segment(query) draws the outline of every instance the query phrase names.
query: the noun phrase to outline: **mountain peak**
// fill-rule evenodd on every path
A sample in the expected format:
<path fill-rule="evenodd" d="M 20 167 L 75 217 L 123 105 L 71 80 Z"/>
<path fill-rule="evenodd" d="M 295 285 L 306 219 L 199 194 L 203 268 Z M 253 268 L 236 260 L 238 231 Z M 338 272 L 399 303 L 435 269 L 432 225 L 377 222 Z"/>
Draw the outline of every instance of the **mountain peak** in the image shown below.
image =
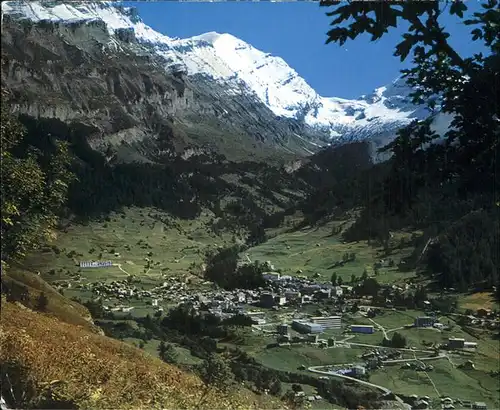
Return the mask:
<path fill-rule="evenodd" d="M 220 39 L 226 37 L 224 38 L 230 37 L 235 38 L 235 37 L 227 33 L 220 33 L 213 31 L 196 36 L 192 37 L 189 39 L 203 41 L 213 44 L 216 42 Z"/>
<path fill-rule="evenodd" d="M 239 38 L 227 33 L 210 32 L 186 39 L 171 38 L 152 29 L 140 19 L 135 9 L 112 2 L 33 2 L 10 1 L 2 4 L 2 12 L 37 21 L 45 19 L 63 21 L 96 19 L 104 21 L 112 35 L 116 30 L 125 28 L 133 30 L 138 42 L 149 48 L 150 52 L 163 59 L 166 70 L 183 66 L 188 77 L 199 74 L 232 89 L 254 96 L 277 116 L 297 120 L 328 135 L 332 138 L 363 139 L 373 134 L 390 132 L 425 114 L 421 107 L 414 106 L 408 98 L 409 88 L 400 77 L 387 86 L 377 88 L 369 94 L 352 100 L 335 97 L 327 98 L 320 95 L 292 68 L 281 58 L 259 50 Z"/>

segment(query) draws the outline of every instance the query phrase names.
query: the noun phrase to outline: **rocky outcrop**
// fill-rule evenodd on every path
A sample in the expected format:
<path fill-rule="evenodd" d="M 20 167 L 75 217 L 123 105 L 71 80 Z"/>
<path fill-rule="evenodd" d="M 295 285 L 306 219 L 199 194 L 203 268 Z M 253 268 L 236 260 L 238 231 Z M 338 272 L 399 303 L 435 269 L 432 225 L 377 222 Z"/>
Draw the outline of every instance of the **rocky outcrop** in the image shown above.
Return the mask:
<path fill-rule="evenodd" d="M 121 42 L 111 38 L 101 22 L 83 22 L 67 25 L 51 22 L 32 23 L 25 21 L 18 22 L 11 19 L 3 21 L 2 46 L 2 87 L 10 92 L 12 99 L 11 108 L 14 112 L 36 118 L 50 118 L 59 120 L 67 124 L 83 124 L 88 127 L 88 141 L 97 147 L 108 143 L 119 144 L 135 138 L 154 137 L 158 131 L 158 124 L 168 126 L 168 119 L 187 107 L 192 94 L 186 87 L 182 79 L 166 73 L 155 66 L 147 56 L 143 57 L 138 54 L 130 54 L 131 50 L 120 46 Z"/>
<path fill-rule="evenodd" d="M 182 68 L 176 69 L 174 65 L 167 69 L 164 61 L 149 50 L 147 45 L 137 43 L 133 29 L 119 29 L 110 34 L 104 22 L 99 20 L 65 22 L 20 20 L 10 15 L 4 15 L 2 26 L 2 88 L 10 91 L 12 111 L 32 118 L 58 120 L 71 127 L 85 130 L 85 138 L 92 148 L 103 151 L 110 146 L 148 146 L 140 152 L 144 160 L 150 160 L 159 152 L 182 152 L 187 148 L 203 148 L 220 152 L 221 145 L 233 146 L 239 144 L 251 146 L 258 144 L 269 148 L 284 149 L 304 155 L 309 153 L 301 147 L 295 134 L 315 133 L 297 121 L 278 118 L 254 96 L 199 75 L 187 78 Z"/>

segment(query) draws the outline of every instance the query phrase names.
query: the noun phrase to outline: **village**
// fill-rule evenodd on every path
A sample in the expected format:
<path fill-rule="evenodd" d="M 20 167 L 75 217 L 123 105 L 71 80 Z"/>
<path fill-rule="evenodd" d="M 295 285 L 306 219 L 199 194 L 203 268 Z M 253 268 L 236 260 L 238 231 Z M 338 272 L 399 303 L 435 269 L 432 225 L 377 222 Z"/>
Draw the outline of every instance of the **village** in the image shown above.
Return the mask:
<path fill-rule="evenodd" d="M 455 327 L 445 318 L 456 316 L 463 325 L 495 330 L 500 327 L 499 313 L 483 309 L 463 315 L 454 313 L 444 314 L 434 307 L 432 300 L 422 300 L 421 315 L 410 317 L 395 329 L 387 329 L 376 322 L 378 316 L 406 310 L 404 306 L 395 307 L 394 301 L 409 292 L 415 292 L 417 286 L 409 281 L 402 286 L 381 284 L 376 294 L 384 294 L 383 298 L 362 294 L 356 289 L 357 284 L 334 284 L 304 277 L 297 271 L 297 276 L 283 275 L 276 270 L 269 260 L 265 263 L 266 271 L 262 275 L 267 285 L 254 289 L 244 289 L 224 290 L 207 281 L 195 285 L 182 278 L 164 274 L 159 284 L 146 288 L 140 278 L 129 274 L 125 279 L 82 283 L 78 280 L 74 288 L 90 292 L 102 304 L 104 311 L 131 314 L 137 306 L 145 307 L 157 315 L 166 314 L 169 309 L 179 305 L 188 305 L 201 316 L 209 314 L 223 320 L 239 316 L 251 319 L 251 331 L 255 334 L 274 338 L 276 348 L 289 348 L 293 346 L 309 346 L 316 349 L 365 349 L 349 363 L 333 363 L 315 367 L 299 366 L 298 370 L 320 373 L 322 377 L 336 377 L 354 379 L 373 386 L 383 391 L 390 391 L 384 387 L 367 382 L 371 372 L 390 367 L 426 373 L 433 372 L 435 366 L 430 362 L 438 360 L 451 360 L 449 354 L 456 352 L 474 352 L 477 348 L 477 342 L 468 340 L 462 333 L 454 334 Z M 426 396 L 410 395 L 400 399 L 412 409 L 424 409 L 439 408 L 450 410 L 457 408 L 488 409 L 484 403 L 462 398 L 441 397 L 439 406 Z M 391 346 L 391 336 L 401 329 L 428 329 L 432 332 L 446 332 L 448 340 L 430 343 L 424 342 L 425 346 Z M 468 360 L 459 367 L 474 369 L 474 361 Z M 108 262 L 100 265 L 86 264 L 88 268 L 110 266 Z M 309 401 L 321 399 L 318 395 L 307 396 Z M 65 288 L 71 288 L 71 284 L 67 282 Z M 378 334 L 377 341 L 372 338 Z"/>

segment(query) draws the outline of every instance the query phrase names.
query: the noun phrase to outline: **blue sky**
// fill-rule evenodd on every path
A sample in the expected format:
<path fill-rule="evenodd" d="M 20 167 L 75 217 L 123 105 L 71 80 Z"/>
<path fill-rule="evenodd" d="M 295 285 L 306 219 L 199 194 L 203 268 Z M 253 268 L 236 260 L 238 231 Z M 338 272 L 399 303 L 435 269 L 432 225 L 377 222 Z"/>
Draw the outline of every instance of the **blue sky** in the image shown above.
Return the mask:
<path fill-rule="evenodd" d="M 144 22 L 156 30 L 168 36 L 184 38 L 212 31 L 231 34 L 249 43 L 260 50 L 281 57 L 293 68 L 321 95 L 328 97 L 356 98 L 392 81 L 399 75 L 399 70 L 404 67 L 398 58 L 392 56 L 394 48 L 403 32 L 403 27 L 395 29 L 376 42 L 369 42 L 369 36 L 359 37 L 341 47 L 336 44 L 325 45 L 326 33 L 329 29 L 330 18 L 324 13 L 332 8 L 319 7 L 318 3 L 308 2 L 271 3 L 257 2 L 222 2 L 210 3 L 188 2 L 125 2 L 136 7 Z M 468 34 L 470 29 L 459 23 L 459 18 L 446 16 L 445 23 L 452 36 L 452 43 L 462 55 L 470 55 L 480 50 L 477 43 L 472 43 Z M 469 0 L 468 4 L 472 10 L 478 10 L 478 1 Z"/>

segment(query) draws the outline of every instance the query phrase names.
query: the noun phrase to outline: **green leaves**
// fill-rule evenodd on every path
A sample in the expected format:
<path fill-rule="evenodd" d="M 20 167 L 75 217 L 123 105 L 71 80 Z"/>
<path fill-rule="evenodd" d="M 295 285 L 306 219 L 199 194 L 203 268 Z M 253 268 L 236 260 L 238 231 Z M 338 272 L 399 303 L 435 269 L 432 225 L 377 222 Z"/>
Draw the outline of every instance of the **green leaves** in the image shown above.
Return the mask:
<path fill-rule="evenodd" d="M 464 12 L 468 9 L 464 2 L 459 0 L 454 0 L 456 1 L 453 1 L 449 11 L 450 15 L 456 15 L 461 18 L 465 17 L 464 16 Z"/>
<path fill-rule="evenodd" d="M 413 35 L 407 33 L 403 35 L 404 40 L 397 45 L 393 56 L 400 57 L 400 61 L 404 61 L 410 52 L 412 48 L 417 42 L 417 37 Z"/>
<path fill-rule="evenodd" d="M 55 152 L 51 154 L 29 145 L 24 141 L 25 131 L 17 119 L 8 113 L 6 109 L 6 104 L 2 104 L 1 117 L 1 138 L 2 182 L 0 190 L 2 199 L 1 208 L 2 217 L 1 222 L 2 245 L 1 243 L 2 258 L 20 258 L 29 250 L 38 246 L 49 237 L 57 219 L 57 214 L 66 200 L 68 187 L 73 178 L 68 169 L 71 158 L 66 144 L 57 144 Z M 44 154 L 49 157 L 47 162 Z"/>
<path fill-rule="evenodd" d="M 349 39 L 354 39 L 359 35 L 363 33 L 371 34 L 371 40 L 374 41 L 382 37 L 384 33 L 387 33 L 389 27 L 397 27 L 397 21 L 402 12 L 397 7 L 401 5 L 401 2 L 395 2 L 391 3 L 383 2 L 353 2 L 348 4 L 344 4 L 338 7 L 334 10 L 325 14 L 334 18 L 331 24 L 336 27 L 329 31 L 326 43 L 337 42 L 342 45 Z M 338 5 L 338 2 L 324 2 L 319 3 L 321 6 Z M 346 26 L 342 27 L 341 24 L 351 22 Z"/>
<path fill-rule="evenodd" d="M 475 41 L 483 38 L 483 34 L 481 29 L 477 28 L 471 31 L 472 36 L 472 40 Z"/>

